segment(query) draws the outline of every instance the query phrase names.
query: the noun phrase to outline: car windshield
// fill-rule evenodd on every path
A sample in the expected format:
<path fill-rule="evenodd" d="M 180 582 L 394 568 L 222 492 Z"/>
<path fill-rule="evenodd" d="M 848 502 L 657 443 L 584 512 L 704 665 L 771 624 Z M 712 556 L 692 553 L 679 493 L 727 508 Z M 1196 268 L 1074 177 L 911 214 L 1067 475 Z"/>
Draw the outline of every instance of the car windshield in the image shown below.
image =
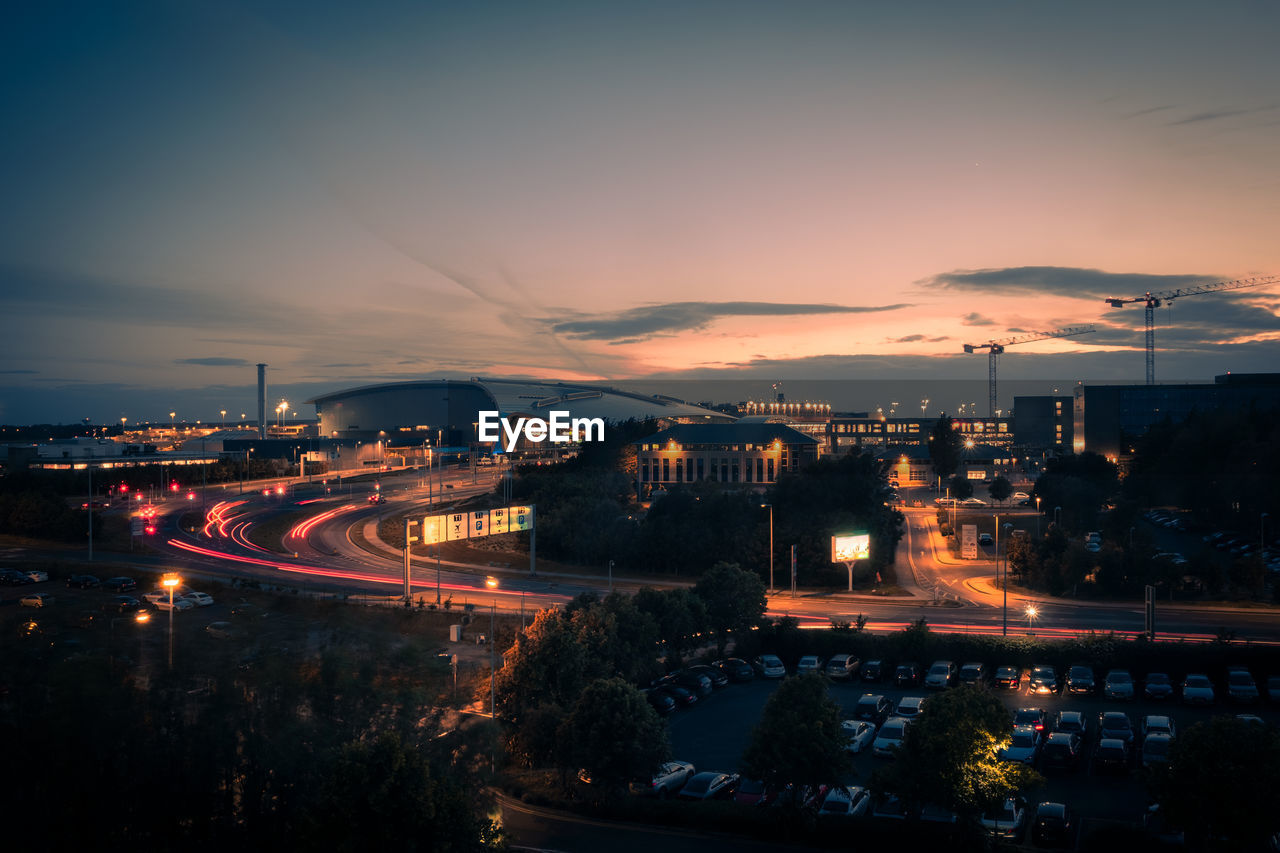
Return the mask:
<path fill-rule="evenodd" d="M 1071 677 L 1076 679 L 1091 678 L 1092 676 L 1091 671 L 1084 667 L 1073 667 L 1070 672 Z"/>
<path fill-rule="evenodd" d="M 1252 678 L 1248 673 L 1240 672 L 1234 672 L 1229 674 L 1228 679 L 1229 683 L 1236 685 L 1243 685 L 1252 683 Z"/>
<path fill-rule="evenodd" d="M 1034 678 L 1054 678 L 1054 673 L 1052 669 L 1047 667 L 1034 667 L 1032 674 Z"/>
<path fill-rule="evenodd" d="M 762 662 L 769 667 L 781 666 L 781 662 L 779 658 L 771 655 L 766 655 L 762 657 Z"/>
<path fill-rule="evenodd" d="M 1124 751 L 1122 747 L 1118 746 L 1100 746 L 1098 749 L 1098 754 L 1103 757 L 1112 758 L 1123 757 Z"/>
<path fill-rule="evenodd" d="M 1012 738 L 1012 747 L 1017 748 L 1030 748 L 1034 747 L 1035 739 L 1031 733 L 1027 732 L 1025 733 L 1015 733 Z"/>
<path fill-rule="evenodd" d="M 1200 675 L 1192 675 L 1187 678 L 1186 683 L 1188 687 L 1197 688 L 1201 688 L 1210 687 L 1211 685 L 1207 677 Z"/>
<path fill-rule="evenodd" d="M 1102 727 L 1110 729 L 1129 728 L 1129 723 L 1127 718 L 1120 714 L 1115 714 L 1109 713 L 1104 716 Z"/>
<path fill-rule="evenodd" d="M 1147 680 L 1148 684 L 1155 684 L 1166 685 L 1170 683 L 1168 675 L 1163 673 L 1153 673 L 1148 676 Z"/>
<path fill-rule="evenodd" d="M 936 664 L 930 669 L 930 674 L 935 675 L 946 675 L 949 671 L 949 667 L 944 664 Z"/>
<path fill-rule="evenodd" d="M 1030 724 L 1039 720 L 1039 711 L 1032 709 L 1020 709 L 1015 716 L 1015 724 L 1020 725 Z"/>
<path fill-rule="evenodd" d="M 880 733 L 881 737 L 885 739 L 898 740 L 902 738 L 905 727 L 905 723 L 892 721 L 885 724 L 882 728 Z"/>
<path fill-rule="evenodd" d="M 1059 722 L 1059 728 L 1066 730 L 1078 730 L 1081 726 L 1081 720 L 1078 714 L 1073 712 L 1064 712 L 1061 716 Z"/>
<path fill-rule="evenodd" d="M 685 789 L 691 793 L 700 793 L 706 791 L 710 785 L 713 777 L 707 776 L 706 778 L 700 775 L 695 777 L 686 784 Z"/>
<path fill-rule="evenodd" d="M 1114 684 L 1126 684 L 1131 682 L 1131 678 L 1128 672 L 1111 672 L 1108 677 L 1108 681 Z"/>
<path fill-rule="evenodd" d="M 1001 678 L 1006 678 L 1013 677 L 1016 673 L 1014 667 L 1000 667 L 996 675 Z"/>

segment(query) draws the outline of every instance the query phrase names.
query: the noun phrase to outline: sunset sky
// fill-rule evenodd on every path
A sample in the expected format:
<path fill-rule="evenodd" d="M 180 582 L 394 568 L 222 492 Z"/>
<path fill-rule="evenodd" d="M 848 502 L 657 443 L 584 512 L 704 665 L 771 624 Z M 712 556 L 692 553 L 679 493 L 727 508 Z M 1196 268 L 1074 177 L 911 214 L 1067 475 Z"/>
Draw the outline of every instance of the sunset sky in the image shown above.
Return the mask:
<path fill-rule="evenodd" d="M 9 5 L 0 35 L 0 187 L 1 422 L 156 419 L 175 406 L 204 418 L 252 404 L 255 362 L 270 363 L 273 389 L 308 393 L 401 379 L 506 375 L 617 382 L 645 377 L 822 379 L 985 378 L 985 357 L 961 355 L 961 345 L 1072 325 L 1096 323 L 1096 334 L 1011 348 L 1002 375 L 1143 381 L 1142 308 L 1108 309 L 1102 298 L 1280 272 L 1280 5 L 1270 2 L 882 2 L 388 3 L 242 2 L 27 2 Z M 1280 370 L 1280 285 L 1190 298 L 1157 311 L 1157 379 L 1207 381 L 1216 373 Z"/>

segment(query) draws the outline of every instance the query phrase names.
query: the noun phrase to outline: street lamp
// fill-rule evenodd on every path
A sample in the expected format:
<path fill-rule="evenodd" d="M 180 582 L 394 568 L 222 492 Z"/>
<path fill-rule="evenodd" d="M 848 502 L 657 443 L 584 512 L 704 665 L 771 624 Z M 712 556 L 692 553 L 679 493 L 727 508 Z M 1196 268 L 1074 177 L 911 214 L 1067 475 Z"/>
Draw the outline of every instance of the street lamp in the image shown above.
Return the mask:
<path fill-rule="evenodd" d="M 491 698 L 491 719 L 496 719 L 495 665 L 495 655 L 494 651 L 495 639 L 496 597 L 491 604 L 491 626 L 488 639 L 490 650 L 490 656 L 491 672 L 490 676 Z M 496 590 L 499 581 L 493 577 L 488 577 L 485 582 L 487 587 L 491 590 Z"/>
<path fill-rule="evenodd" d="M 1038 615 L 1038 610 L 1036 606 L 1030 603 L 1025 609 L 1024 613 L 1028 620 L 1028 630 L 1032 629 L 1034 620 Z"/>
<path fill-rule="evenodd" d="M 1040 507 L 1042 498 L 1036 495 L 1035 499 L 1037 512 L 1036 513 L 1037 535 L 1037 541 L 1040 537 L 1040 522 L 1041 518 Z"/>
<path fill-rule="evenodd" d="M 929 400 L 926 398 L 921 400 L 922 419 L 925 415 L 926 411 Z"/>
<path fill-rule="evenodd" d="M 176 419 L 176 412 L 171 410 L 170 414 L 171 420 L 171 431 L 176 431 L 176 427 L 175 423 Z"/>
<path fill-rule="evenodd" d="M 220 413 L 221 417 L 220 424 L 220 428 L 225 428 L 225 422 L 226 410 L 221 408 Z"/>
<path fill-rule="evenodd" d="M 169 632 L 168 655 L 168 667 L 171 671 L 173 667 L 174 633 L 174 591 L 181 581 L 180 575 L 174 573 L 167 573 L 162 576 L 162 586 L 169 590 Z"/>
<path fill-rule="evenodd" d="M 773 528 L 773 505 L 769 503 L 760 504 L 760 508 L 767 508 L 769 511 L 769 556 L 770 578 L 769 593 L 774 592 L 774 551 Z"/>
<path fill-rule="evenodd" d="M 1007 539 L 1014 526 L 1011 522 L 1004 525 L 1006 542 L 1004 556 L 1004 571 L 1002 589 L 1002 636 L 1007 636 L 1007 618 L 1008 614 L 1007 601 L 1007 579 L 1009 567 L 1009 560 Z M 997 556 L 999 551 L 999 547 L 997 543 Z"/>

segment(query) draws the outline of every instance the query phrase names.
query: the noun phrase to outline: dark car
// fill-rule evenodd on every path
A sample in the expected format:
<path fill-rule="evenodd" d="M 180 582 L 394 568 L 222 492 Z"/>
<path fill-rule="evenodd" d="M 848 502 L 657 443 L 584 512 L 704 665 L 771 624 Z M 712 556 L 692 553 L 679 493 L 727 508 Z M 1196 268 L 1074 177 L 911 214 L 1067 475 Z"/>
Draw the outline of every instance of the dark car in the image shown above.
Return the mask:
<path fill-rule="evenodd" d="M 106 612 L 129 613 L 134 612 L 142 608 L 142 602 L 138 599 L 132 596 L 120 594 L 112 596 L 100 606 L 102 611 Z"/>
<path fill-rule="evenodd" d="M 1134 737 L 1133 727 L 1126 713 L 1122 712 L 1104 712 L 1099 714 L 1098 723 L 1098 736 L 1100 740 L 1111 739 L 1123 740 L 1127 747 L 1132 745 Z"/>
<path fill-rule="evenodd" d="M 1094 753 L 1093 762 L 1094 771 L 1098 773 L 1110 772 L 1127 773 L 1129 769 L 1130 746 L 1124 740 L 1111 738 L 1100 740 Z"/>
<path fill-rule="evenodd" d="M 1252 703 L 1259 700 L 1259 692 L 1257 686 L 1251 674 L 1247 668 L 1240 666 L 1230 666 L 1227 671 L 1227 695 L 1230 700 L 1239 703 Z"/>
<path fill-rule="evenodd" d="M 859 700 L 854 710 L 853 715 L 855 719 L 868 721 L 878 726 L 885 721 L 892 712 L 892 704 L 883 695 L 871 694 L 864 694 Z"/>
<path fill-rule="evenodd" d="M 1072 732 L 1054 732 L 1049 735 L 1041 751 L 1042 768 L 1076 769 L 1079 765 L 1083 749 L 1083 739 L 1079 734 Z"/>
<path fill-rule="evenodd" d="M 690 779 L 679 792 L 678 796 L 683 799 L 707 800 L 712 799 L 727 799 L 732 797 L 741 778 L 736 774 L 713 772 L 699 772 Z"/>
<path fill-rule="evenodd" d="M 675 699 L 666 691 L 654 689 L 646 692 L 646 698 L 649 703 L 659 714 L 664 716 L 673 712 L 676 707 Z"/>
<path fill-rule="evenodd" d="M 958 679 L 961 684 L 979 684 L 985 682 L 987 675 L 987 671 L 984 664 L 979 662 L 971 662 L 963 665 L 960 669 Z"/>
<path fill-rule="evenodd" d="M 728 676 L 721 670 L 712 666 L 706 665 L 695 665 L 690 667 L 685 671 L 704 676 L 708 679 L 714 689 L 722 688 L 727 686 L 729 682 Z"/>
<path fill-rule="evenodd" d="M 1035 694 L 1057 694 L 1059 689 L 1056 671 L 1052 666 L 1044 665 L 1033 666 L 1029 679 L 1029 690 Z"/>
<path fill-rule="evenodd" d="M 711 694 L 713 688 L 711 680 L 706 676 L 686 669 L 669 676 L 672 682 L 692 692 L 700 698 Z"/>
<path fill-rule="evenodd" d="M 1266 681 L 1266 691 L 1268 700 L 1274 703 L 1280 703 L 1280 676 L 1269 676 Z"/>
<path fill-rule="evenodd" d="M 1019 668 L 1015 666 L 1004 665 L 997 668 L 995 672 L 994 681 L 996 687 L 1015 690 L 1019 690 L 1021 685 L 1021 672 Z"/>
<path fill-rule="evenodd" d="M 1162 700 L 1172 698 L 1174 694 L 1174 686 L 1168 674 L 1161 672 L 1152 672 L 1147 675 L 1144 686 L 1144 696 L 1149 700 Z"/>
<path fill-rule="evenodd" d="M 1016 711 L 1013 721 L 1013 727 L 1024 726 L 1032 726 L 1038 731 L 1043 732 L 1046 728 L 1048 719 L 1046 709 L 1034 708 L 1021 708 Z"/>
<path fill-rule="evenodd" d="M 101 582 L 97 577 L 89 575 L 74 575 L 67 578 L 65 583 L 68 588 L 75 588 L 86 589 L 97 588 L 101 586 Z"/>
<path fill-rule="evenodd" d="M 1053 724 L 1053 731 L 1078 734 L 1082 739 L 1087 737 L 1087 721 L 1083 712 L 1071 710 L 1064 710 L 1056 713 Z"/>
<path fill-rule="evenodd" d="M 1091 667 L 1083 665 L 1074 665 L 1069 668 L 1066 680 L 1065 688 L 1067 693 L 1077 695 L 1088 695 L 1095 692 L 1096 686 L 1095 676 Z"/>
<path fill-rule="evenodd" d="M 770 805 L 776 798 L 776 792 L 761 780 L 749 779 L 742 779 L 733 797 L 733 802 L 747 805 L 766 806 Z"/>
<path fill-rule="evenodd" d="M 1031 839 L 1035 845 L 1042 847 L 1065 848 L 1074 848 L 1077 825 L 1076 815 L 1065 804 L 1047 802 L 1038 804 L 1031 832 Z"/>
<path fill-rule="evenodd" d="M 729 658 L 714 662 L 712 666 L 718 668 L 731 682 L 748 682 L 754 680 L 754 671 L 747 661 L 737 658 Z"/>
<path fill-rule="evenodd" d="M 113 577 L 108 579 L 102 584 L 104 588 L 110 591 L 120 593 L 127 592 L 136 589 L 138 585 L 135 579 L 128 577 Z"/>
<path fill-rule="evenodd" d="M 920 682 L 920 668 L 918 664 L 912 663 L 906 663 L 896 666 L 894 678 L 897 687 L 901 688 L 918 686 Z"/>
<path fill-rule="evenodd" d="M 865 663 L 862 668 L 861 673 L 862 680 L 866 682 L 879 682 L 884 675 L 885 663 L 881 660 L 870 660 Z"/>
<path fill-rule="evenodd" d="M 21 586 L 33 583 L 33 579 L 19 571 L 11 569 L 6 569 L 0 572 L 0 585 L 11 586 Z"/>
<path fill-rule="evenodd" d="M 661 692 L 670 696 L 677 707 L 688 707 L 697 702 L 698 698 L 696 695 L 683 687 L 673 683 L 668 683 L 655 688 L 655 692 Z"/>

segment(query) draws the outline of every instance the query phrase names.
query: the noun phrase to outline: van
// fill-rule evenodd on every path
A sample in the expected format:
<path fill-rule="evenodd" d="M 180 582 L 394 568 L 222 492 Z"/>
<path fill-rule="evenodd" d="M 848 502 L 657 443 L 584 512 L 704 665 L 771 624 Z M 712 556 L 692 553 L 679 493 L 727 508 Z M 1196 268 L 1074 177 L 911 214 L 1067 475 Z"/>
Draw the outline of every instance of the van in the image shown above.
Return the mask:
<path fill-rule="evenodd" d="M 861 663 L 856 656 L 849 654 L 837 654 L 829 659 L 825 668 L 825 672 L 828 677 L 839 680 L 846 680 L 851 678 L 859 671 Z"/>

